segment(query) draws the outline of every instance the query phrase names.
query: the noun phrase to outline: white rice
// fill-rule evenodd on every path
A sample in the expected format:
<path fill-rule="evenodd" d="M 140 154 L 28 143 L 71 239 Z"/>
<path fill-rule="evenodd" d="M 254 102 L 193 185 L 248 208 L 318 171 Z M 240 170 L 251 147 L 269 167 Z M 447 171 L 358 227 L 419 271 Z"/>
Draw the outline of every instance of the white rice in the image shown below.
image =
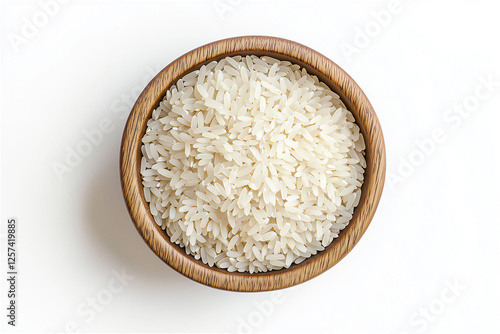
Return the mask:
<path fill-rule="evenodd" d="M 236 56 L 212 62 L 186 75 L 168 90 L 159 107 L 154 110 L 143 139 L 141 170 L 145 196 L 157 224 L 165 229 L 172 242 L 180 245 L 189 254 L 209 265 L 234 271 L 255 273 L 287 268 L 325 249 L 349 222 L 360 199 L 365 163 L 363 138 L 351 112 L 347 110 L 338 95 L 300 66 L 268 57 Z"/>

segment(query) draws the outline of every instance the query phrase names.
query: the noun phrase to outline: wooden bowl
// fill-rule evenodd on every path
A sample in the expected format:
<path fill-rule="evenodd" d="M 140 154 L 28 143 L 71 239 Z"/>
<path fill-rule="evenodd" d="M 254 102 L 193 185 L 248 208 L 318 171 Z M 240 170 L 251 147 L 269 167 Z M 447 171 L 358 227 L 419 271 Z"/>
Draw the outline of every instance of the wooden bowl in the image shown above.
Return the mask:
<path fill-rule="evenodd" d="M 177 271 L 194 280 L 212 287 L 228 290 L 249 292 L 273 290 L 289 287 L 308 280 L 322 273 L 340 261 L 357 243 L 370 223 L 380 199 L 384 183 L 386 163 L 384 141 L 380 125 L 372 106 L 363 92 L 351 77 L 332 61 L 321 54 L 303 45 L 291 41 L 278 38 L 261 36 L 246 36 L 222 40 L 202 46 L 183 55 L 164 68 L 147 86 L 137 100 L 130 114 L 123 133 L 120 158 L 121 180 L 125 200 L 132 219 L 139 233 L 157 256 Z M 182 248 L 171 242 L 165 231 L 155 223 L 144 196 L 140 172 L 141 150 L 141 140 L 152 112 L 159 104 L 169 87 L 186 74 L 212 61 L 229 56 L 250 54 L 261 56 L 265 55 L 298 64 L 307 69 L 309 73 L 315 75 L 341 97 L 346 106 L 353 114 L 366 142 L 366 167 L 361 199 L 349 224 L 327 248 L 299 264 L 293 264 L 287 269 L 254 274 L 233 272 L 206 265 L 185 252 Z"/>

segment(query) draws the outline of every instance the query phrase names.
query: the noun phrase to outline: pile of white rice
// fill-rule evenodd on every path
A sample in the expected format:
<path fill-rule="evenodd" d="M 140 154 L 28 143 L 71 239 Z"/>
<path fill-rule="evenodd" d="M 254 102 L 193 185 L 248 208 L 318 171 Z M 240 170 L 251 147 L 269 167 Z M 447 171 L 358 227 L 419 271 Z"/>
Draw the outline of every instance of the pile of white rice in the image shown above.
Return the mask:
<path fill-rule="evenodd" d="M 170 88 L 159 107 L 153 111 L 143 138 L 141 170 L 145 196 L 157 224 L 165 229 L 172 242 L 180 245 L 189 254 L 209 265 L 234 271 L 255 273 L 287 268 L 294 263 L 298 263 L 324 249 L 348 223 L 360 199 L 365 163 L 363 138 L 353 116 L 334 92 L 300 66 L 268 57 L 236 56 L 212 62 L 186 75 Z"/>

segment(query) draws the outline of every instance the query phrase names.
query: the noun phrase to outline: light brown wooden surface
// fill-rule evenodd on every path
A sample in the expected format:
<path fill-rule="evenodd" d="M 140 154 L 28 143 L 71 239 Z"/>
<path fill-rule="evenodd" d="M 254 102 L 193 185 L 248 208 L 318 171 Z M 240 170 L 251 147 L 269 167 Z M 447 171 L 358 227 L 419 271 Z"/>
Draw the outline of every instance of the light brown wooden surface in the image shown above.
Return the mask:
<path fill-rule="evenodd" d="M 150 248 L 165 262 L 184 275 L 201 283 L 217 288 L 236 291 L 263 291 L 284 288 L 301 283 L 320 274 L 337 263 L 356 245 L 371 221 L 381 196 L 384 183 L 386 163 L 384 142 L 381 128 L 373 108 L 365 95 L 352 78 L 333 62 L 310 48 L 294 42 L 278 38 L 259 36 L 246 36 L 223 40 L 205 45 L 183 55 L 162 70 L 146 87 L 134 105 L 124 130 L 120 155 L 121 179 L 124 197 L 130 214 L 137 229 Z M 293 264 L 290 268 L 258 274 L 240 273 L 231 273 L 226 270 L 208 266 L 188 255 L 178 246 L 172 243 L 164 231 L 155 223 L 143 194 L 140 171 L 141 148 L 141 140 L 145 132 L 147 121 L 165 94 L 169 87 L 185 74 L 213 60 L 217 60 L 229 55 L 245 54 L 266 55 L 298 64 L 306 68 L 310 74 L 316 75 L 334 91 L 338 94 L 354 116 L 365 138 L 367 167 L 365 171 L 365 178 L 362 188 L 362 197 L 350 223 L 326 249 L 297 265 Z"/>

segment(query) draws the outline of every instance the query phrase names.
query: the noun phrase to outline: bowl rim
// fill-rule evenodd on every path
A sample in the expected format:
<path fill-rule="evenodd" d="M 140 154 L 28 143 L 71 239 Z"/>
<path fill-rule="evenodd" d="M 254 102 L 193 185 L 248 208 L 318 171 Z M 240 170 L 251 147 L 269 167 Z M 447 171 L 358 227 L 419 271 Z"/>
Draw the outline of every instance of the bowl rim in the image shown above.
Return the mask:
<path fill-rule="evenodd" d="M 266 36 L 241 36 L 220 40 L 206 44 L 184 54 L 162 69 L 148 84 L 141 93 L 133 107 L 127 120 L 123 133 L 120 151 L 120 173 L 122 190 L 129 214 L 140 235 L 158 257 L 178 272 L 200 283 L 219 289 L 248 292 L 276 290 L 292 286 L 306 281 L 326 271 L 345 257 L 357 243 L 366 230 L 372 219 L 380 199 L 384 185 L 386 164 L 384 140 L 381 127 L 375 112 L 367 97 L 353 79 L 334 62 L 318 52 L 302 44 L 281 38 Z M 256 274 L 232 272 L 203 264 L 201 260 L 197 260 L 171 241 L 165 231 L 156 224 L 144 196 L 140 168 L 142 137 L 145 132 L 147 121 L 164 96 L 168 88 L 184 75 L 210 61 L 237 54 L 268 55 L 275 58 L 289 60 L 306 68 L 309 73 L 315 75 L 337 93 L 354 116 L 366 142 L 365 156 L 367 164 L 361 198 L 348 225 L 325 250 L 314 255 L 299 264 L 293 264 L 288 268 Z"/>

